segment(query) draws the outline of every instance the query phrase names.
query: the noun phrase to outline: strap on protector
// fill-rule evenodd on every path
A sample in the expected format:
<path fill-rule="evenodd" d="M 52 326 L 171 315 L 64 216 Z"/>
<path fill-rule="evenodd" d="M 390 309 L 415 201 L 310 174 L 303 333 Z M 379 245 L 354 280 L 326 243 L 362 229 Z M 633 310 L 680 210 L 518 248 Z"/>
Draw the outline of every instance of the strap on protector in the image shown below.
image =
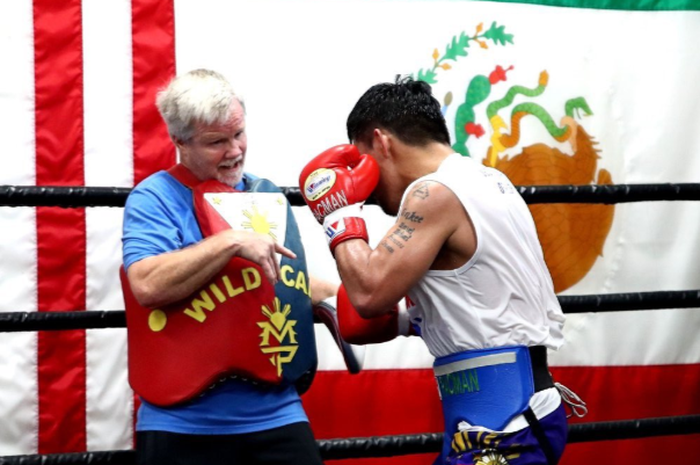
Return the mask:
<path fill-rule="evenodd" d="M 251 183 L 248 192 L 238 192 L 216 181 L 208 181 L 194 185 L 197 180 L 181 164 L 169 172 L 186 185 L 192 188 L 196 214 L 204 236 L 212 235 L 226 228 L 244 229 L 272 235 L 297 254 L 297 259 L 281 258 L 282 280 L 273 287 L 256 264 L 241 258 L 233 258 L 222 270 L 200 289 L 184 300 L 158 309 L 148 309 L 139 305 L 132 293 L 124 269 L 120 270 L 127 315 L 130 384 L 137 394 L 155 405 L 166 406 L 184 402 L 198 395 L 221 378 L 235 376 L 270 385 L 294 383 L 302 393 L 310 386 L 317 364 L 312 312 L 305 257 L 297 226 L 289 205 L 281 191 L 268 180 L 257 180 Z M 217 209 L 221 205 L 229 207 L 228 216 Z M 213 196 L 223 200 L 219 204 L 206 199 Z"/>

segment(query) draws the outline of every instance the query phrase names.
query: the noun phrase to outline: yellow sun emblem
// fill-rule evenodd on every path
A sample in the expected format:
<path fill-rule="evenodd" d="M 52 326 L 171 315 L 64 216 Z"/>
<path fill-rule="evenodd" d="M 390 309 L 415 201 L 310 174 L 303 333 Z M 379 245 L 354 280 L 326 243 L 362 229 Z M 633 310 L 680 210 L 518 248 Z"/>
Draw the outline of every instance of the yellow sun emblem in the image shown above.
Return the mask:
<path fill-rule="evenodd" d="M 242 228 L 251 229 L 256 232 L 270 235 L 273 239 L 277 240 L 277 238 L 273 231 L 273 230 L 277 229 L 278 224 L 267 220 L 267 212 L 260 212 L 257 207 L 257 205 L 252 205 L 252 212 L 245 210 L 243 211 L 243 215 L 251 221 L 245 221 L 241 223 Z"/>
<path fill-rule="evenodd" d="M 286 304 L 282 306 L 279 298 L 275 297 L 273 303 L 273 309 L 272 309 L 266 305 L 262 305 L 261 309 L 263 314 L 268 317 L 277 330 L 281 330 L 285 326 L 286 322 L 286 317 L 290 314 L 291 310 L 290 304 Z"/>

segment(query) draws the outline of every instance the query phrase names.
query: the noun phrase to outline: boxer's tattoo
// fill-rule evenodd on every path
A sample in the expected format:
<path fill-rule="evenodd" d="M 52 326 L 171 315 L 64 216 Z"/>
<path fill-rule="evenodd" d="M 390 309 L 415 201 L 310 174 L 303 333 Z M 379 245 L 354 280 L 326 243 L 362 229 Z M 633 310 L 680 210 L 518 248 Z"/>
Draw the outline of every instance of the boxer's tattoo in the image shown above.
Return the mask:
<path fill-rule="evenodd" d="M 423 182 L 423 183 L 417 186 L 414 190 L 412 196 L 415 197 L 422 199 L 426 199 L 429 195 L 428 183 L 427 182 Z"/>
<path fill-rule="evenodd" d="M 389 236 L 388 239 L 399 248 L 403 248 L 405 246 L 401 242 L 392 235 L 393 236 Z"/>
<path fill-rule="evenodd" d="M 398 226 L 396 230 L 393 232 L 391 237 L 396 237 L 406 242 L 411 239 L 413 233 L 415 229 L 410 227 L 405 223 L 401 222 Z"/>
<path fill-rule="evenodd" d="M 393 232 L 379 244 L 391 253 L 393 253 L 396 247 L 403 249 L 407 241 L 410 240 L 415 229 L 410 227 L 405 223 L 401 222 Z"/>
<path fill-rule="evenodd" d="M 416 223 L 420 223 L 425 219 L 421 216 L 417 215 L 415 211 L 408 212 L 404 210 L 401 214 L 402 217 L 408 221 L 410 221 Z"/>

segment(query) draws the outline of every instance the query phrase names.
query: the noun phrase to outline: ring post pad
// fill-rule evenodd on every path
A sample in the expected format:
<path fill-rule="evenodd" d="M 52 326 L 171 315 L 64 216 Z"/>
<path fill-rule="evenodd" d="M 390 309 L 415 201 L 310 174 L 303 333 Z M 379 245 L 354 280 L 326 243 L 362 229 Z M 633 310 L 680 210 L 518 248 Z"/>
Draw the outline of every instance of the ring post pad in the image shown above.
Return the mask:
<path fill-rule="evenodd" d="M 186 299 L 157 309 L 148 309 L 139 305 L 132 293 L 123 266 L 120 271 L 125 299 L 129 358 L 129 380 L 134 391 L 147 401 L 160 406 L 174 405 L 192 399 L 223 378 L 234 376 L 267 385 L 295 384 L 300 391 L 305 390 L 313 377 L 317 363 L 313 317 L 305 257 L 298 229 L 286 198 L 276 186 L 267 180 L 256 180 L 242 193 L 215 181 L 208 181 L 193 187 L 195 211 L 204 238 L 227 228 L 252 231 L 270 235 L 298 255 L 293 259 L 279 255 L 282 279 L 273 286 L 258 265 L 240 257 L 233 257 L 217 275 Z"/>
<path fill-rule="evenodd" d="M 437 358 L 434 363 L 434 371 L 442 404 L 445 423 L 445 434 L 451 438 L 453 433 L 457 431 L 458 425 L 461 421 L 495 430 L 502 430 L 512 418 L 526 410 L 530 399 L 535 392 L 531 360 L 528 348 L 524 346 L 513 346 L 500 348 L 472 350 Z"/>

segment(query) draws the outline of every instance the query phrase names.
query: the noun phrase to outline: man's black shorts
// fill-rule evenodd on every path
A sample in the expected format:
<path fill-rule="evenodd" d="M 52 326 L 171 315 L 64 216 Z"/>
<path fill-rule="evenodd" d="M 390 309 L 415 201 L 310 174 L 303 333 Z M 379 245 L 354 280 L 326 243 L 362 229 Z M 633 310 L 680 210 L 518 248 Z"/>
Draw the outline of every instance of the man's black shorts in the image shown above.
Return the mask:
<path fill-rule="evenodd" d="M 260 432 L 230 435 L 195 435 L 156 431 L 137 431 L 136 444 L 137 465 L 228 465 L 241 464 L 252 465 L 256 464 L 281 465 L 322 465 L 319 449 L 308 422 L 300 422 Z"/>

